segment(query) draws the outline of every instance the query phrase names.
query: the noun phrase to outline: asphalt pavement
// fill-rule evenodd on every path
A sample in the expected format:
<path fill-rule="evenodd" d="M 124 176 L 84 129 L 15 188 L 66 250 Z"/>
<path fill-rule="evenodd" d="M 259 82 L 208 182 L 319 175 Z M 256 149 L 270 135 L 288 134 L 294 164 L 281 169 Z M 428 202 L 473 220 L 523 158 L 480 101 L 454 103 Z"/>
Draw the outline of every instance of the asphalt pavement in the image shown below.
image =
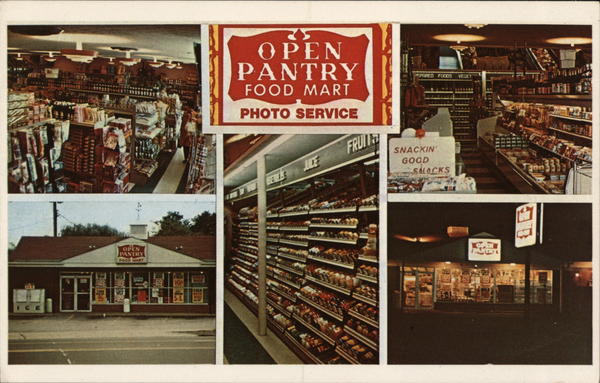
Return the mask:
<path fill-rule="evenodd" d="M 93 317 L 74 314 L 76 315 L 57 315 L 29 318 L 13 318 L 9 320 L 9 364 L 215 364 L 215 322 L 213 317 L 198 318 L 150 317 Z"/>

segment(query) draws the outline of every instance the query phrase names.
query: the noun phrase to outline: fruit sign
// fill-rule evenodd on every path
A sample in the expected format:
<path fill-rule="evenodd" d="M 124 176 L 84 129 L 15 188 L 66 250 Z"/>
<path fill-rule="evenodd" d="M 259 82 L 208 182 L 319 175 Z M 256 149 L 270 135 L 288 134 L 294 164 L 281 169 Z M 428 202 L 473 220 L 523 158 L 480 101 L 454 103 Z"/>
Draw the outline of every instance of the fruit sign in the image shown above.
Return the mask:
<path fill-rule="evenodd" d="M 306 127 L 325 126 L 367 126 L 384 128 L 387 133 L 392 123 L 392 24 L 325 25 L 297 24 L 289 25 L 207 25 L 208 61 L 205 76 L 208 80 L 208 115 L 205 119 L 205 132 L 222 133 L 225 127 L 237 127 L 254 126 L 253 132 L 259 127 L 288 126 Z"/>
<path fill-rule="evenodd" d="M 515 220 L 515 247 L 519 248 L 536 244 L 537 216 L 537 205 L 533 202 L 528 204 L 521 205 L 516 209 Z"/>

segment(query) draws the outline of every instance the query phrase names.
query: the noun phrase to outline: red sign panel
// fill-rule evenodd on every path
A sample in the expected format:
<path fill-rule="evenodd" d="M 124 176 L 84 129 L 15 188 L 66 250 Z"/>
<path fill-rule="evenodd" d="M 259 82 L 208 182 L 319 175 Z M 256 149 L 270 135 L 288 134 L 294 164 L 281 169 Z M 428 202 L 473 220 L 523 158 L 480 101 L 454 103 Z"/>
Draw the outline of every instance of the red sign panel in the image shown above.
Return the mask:
<path fill-rule="evenodd" d="M 130 244 L 125 245 L 117 246 L 117 263 L 146 263 L 147 261 L 146 246 L 142 245 Z"/>
<path fill-rule="evenodd" d="M 209 56 L 210 126 L 254 126 L 291 125 L 314 126 L 326 125 L 365 126 L 388 126 L 392 124 L 392 24 L 324 25 L 297 24 L 293 25 L 209 25 Z"/>
<path fill-rule="evenodd" d="M 515 218 L 515 247 L 519 248 L 527 246 L 535 245 L 537 241 L 536 235 L 537 225 L 537 205 L 533 202 L 528 204 L 521 205 L 516 209 Z"/>

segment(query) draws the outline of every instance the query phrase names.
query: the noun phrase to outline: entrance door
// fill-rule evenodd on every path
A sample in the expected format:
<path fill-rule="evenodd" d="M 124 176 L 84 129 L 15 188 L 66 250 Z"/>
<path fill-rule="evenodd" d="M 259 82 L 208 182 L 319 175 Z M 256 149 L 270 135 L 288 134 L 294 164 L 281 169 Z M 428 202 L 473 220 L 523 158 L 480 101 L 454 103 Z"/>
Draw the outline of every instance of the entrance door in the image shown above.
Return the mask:
<path fill-rule="evenodd" d="M 406 267 L 404 273 L 403 281 L 404 301 L 404 307 L 418 309 L 433 309 L 434 286 L 433 282 L 434 278 L 434 274 L 433 269 L 418 267 Z"/>
<path fill-rule="evenodd" d="M 91 312 L 91 276 L 60 276 L 61 292 L 61 297 L 60 307 L 62 312 Z"/>

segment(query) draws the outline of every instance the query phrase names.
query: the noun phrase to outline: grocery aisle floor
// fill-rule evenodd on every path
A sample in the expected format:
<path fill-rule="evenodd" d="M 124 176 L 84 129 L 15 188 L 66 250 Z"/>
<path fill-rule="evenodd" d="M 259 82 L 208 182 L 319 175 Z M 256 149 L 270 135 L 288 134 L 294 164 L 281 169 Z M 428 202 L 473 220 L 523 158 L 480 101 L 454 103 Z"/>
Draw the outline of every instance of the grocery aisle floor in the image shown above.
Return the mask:
<path fill-rule="evenodd" d="M 184 163 L 184 154 L 182 148 L 178 148 L 175 152 L 163 176 L 156 186 L 153 192 L 155 194 L 175 194 L 186 169 L 186 163 Z"/>
<path fill-rule="evenodd" d="M 259 336 L 257 332 L 257 326 L 258 320 L 254 314 L 249 310 L 228 290 L 224 289 L 225 302 L 224 307 L 224 358 L 230 364 L 302 364 L 302 361 L 281 341 L 267 328 L 267 336 Z"/>
<path fill-rule="evenodd" d="M 484 161 L 480 152 L 476 150 L 475 151 L 465 152 L 461 152 L 461 156 L 465 165 L 465 171 L 467 175 L 475 179 L 477 187 L 477 193 L 490 194 L 505 194 L 514 193 L 514 190 L 493 172 Z"/>

